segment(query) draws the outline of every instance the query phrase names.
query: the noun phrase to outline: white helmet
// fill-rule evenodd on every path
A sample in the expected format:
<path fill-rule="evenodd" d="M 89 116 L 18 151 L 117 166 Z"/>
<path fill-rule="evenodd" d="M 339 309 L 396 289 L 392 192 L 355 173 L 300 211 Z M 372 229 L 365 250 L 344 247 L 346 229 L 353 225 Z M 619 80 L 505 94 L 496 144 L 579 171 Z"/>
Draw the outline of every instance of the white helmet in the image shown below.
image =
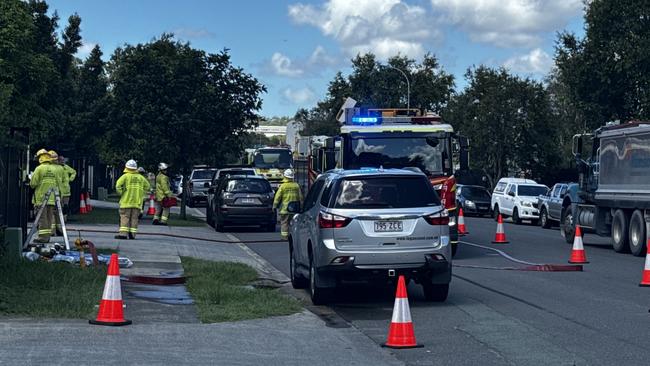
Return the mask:
<path fill-rule="evenodd" d="M 136 161 L 132 159 L 131 159 L 127 161 L 125 165 L 126 168 L 132 170 L 137 170 L 138 168 Z"/>
<path fill-rule="evenodd" d="M 294 179 L 294 173 L 292 169 L 286 169 L 283 174 L 284 177 L 290 179 Z"/>
<path fill-rule="evenodd" d="M 169 167 L 168 166 L 166 163 L 162 162 L 160 164 L 159 162 L 158 169 L 161 170 L 165 170 Z"/>

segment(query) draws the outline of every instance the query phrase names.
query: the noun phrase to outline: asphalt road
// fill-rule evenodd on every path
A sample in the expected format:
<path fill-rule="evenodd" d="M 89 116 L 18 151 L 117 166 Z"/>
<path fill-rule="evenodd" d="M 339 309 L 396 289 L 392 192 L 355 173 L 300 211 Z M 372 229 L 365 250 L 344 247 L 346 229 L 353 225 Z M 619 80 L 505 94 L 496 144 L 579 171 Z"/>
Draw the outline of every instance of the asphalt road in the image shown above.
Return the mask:
<path fill-rule="evenodd" d="M 449 298 L 445 303 L 429 303 L 424 300 L 419 286 L 412 284 L 408 288 L 411 309 L 417 340 L 424 348 L 393 351 L 397 357 L 408 364 L 417 365 L 439 364 L 476 365 L 650 365 L 650 352 L 646 343 L 650 338 L 650 288 L 638 287 L 645 259 L 615 252 L 608 246 L 608 239 L 585 235 L 585 251 L 590 263 L 584 266 L 584 272 L 539 272 L 469 268 L 460 266 L 512 267 L 517 265 L 495 252 L 468 245 L 476 244 L 499 249 L 518 259 L 536 263 L 567 264 L 571 249 L 556 229 L 547 230 L 529 225 L 504 224 L 509 244 L 491 244 L 496 224 L 493 220 L 484 218 L 466 218 L 469 234 L 464 237 L 454 262 L 454 271 Z M 359 288 L 349 288 L 342 291 L 330 307 L 341 317 L 379 344 L 385 341 L 393 304 L 391 290 Z M 261 243 L 248 246 L 281 271 L 288 275 L 288 251 L 286 243 Z M 238 228 L 232 233 L 242 240 L 251 241 L 276 238 L 279 233 L 265 233 L 249 228 Z"/>

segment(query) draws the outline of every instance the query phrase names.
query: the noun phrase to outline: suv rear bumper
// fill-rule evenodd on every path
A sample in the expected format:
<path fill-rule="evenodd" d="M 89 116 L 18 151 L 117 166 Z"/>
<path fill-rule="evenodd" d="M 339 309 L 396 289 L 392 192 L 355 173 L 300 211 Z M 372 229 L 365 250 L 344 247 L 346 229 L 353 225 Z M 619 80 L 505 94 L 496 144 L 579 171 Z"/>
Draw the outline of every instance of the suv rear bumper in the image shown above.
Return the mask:
<path fill-rule="evenodd" d="M 418 283 L 422 279 L 426 279 L 435 284 L 450 284 L 452 271 L 451 262 L 446 259 L 437 260 L 432 257 L 426 257 L 424 263 L 391 264 L 373 265 L 356 265 L 352 259 L 346 263 L 336 265 L 332 264 L 318 268 L 319 280 L 319 285 L 323 287 L 333 287 L 339 282 L 387 282 L 394 281 L 398 276 L 403 275 L 407 279 L 415 279 Z"/>

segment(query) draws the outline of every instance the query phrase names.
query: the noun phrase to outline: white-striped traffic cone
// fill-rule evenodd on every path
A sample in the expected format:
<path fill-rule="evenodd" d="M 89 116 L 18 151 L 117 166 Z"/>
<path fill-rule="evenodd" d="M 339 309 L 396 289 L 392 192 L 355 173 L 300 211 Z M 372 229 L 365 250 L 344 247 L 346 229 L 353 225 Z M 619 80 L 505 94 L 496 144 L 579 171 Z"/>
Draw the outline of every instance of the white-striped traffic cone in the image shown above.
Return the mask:
<path fill-rule="evenodd" d="M 80 207 L 79 214 L 87 214 L 88 212 L 85 201 L 84 196 L 85 195 L 81 194 L 80 199 Z"/>
<path fill-rule="evenodd" d="M 648 239 L 647 244 L 647 251 L 644 268 L 641 282 L 640 282 L 639 286 L 646 287 L 650 287 L 650 239 Z"/>
<path fill-rule="evenodd" d="M 107 277 L 101 302 L 96 320 L 89 320 L 89 324 L 113 326 L 119 326 L 128 325 L 132 323 L 131 321 L 124 318 L 119 269 L 118 256 L 115 252 L 111 256 L 109 263 Z"/>
<path fill-rule="evenodd" d="M 497 228 L 495 236 L 495 239 L 491 242 L 496 244 L 501 243 L 509 243 L 509 242 L 506 238 L 506 237 L 503 224 L 503 220 L 501 214 L 499 214 L 498 217 L 497 224 Z"/>
<path fill-rule="evenodd" d="M 461 235 L 466 235 L 470 233 L 467 230 L 464 219 L 464 213 L 462 207 L 459 209 L 458 224 L 458 234 Z"/>
<path fill-rule="evenodd" d="M 155 208 L 154 195 L 152 194 L 150 194 L 150 199 L 149 206 L 148 210 L 147 215 L 152 216 L 156 215 L 155 214 Z"/>
<path fill-rule="evenodd" d="M 574 264 L 583 264 L 590 263 L 586 259 L 583 243 L 581 230 L 580 226 L 576 225 L 574 240 L 571 256 L 568 262 Z"/>
<path fill-rule="evenodd" d="M 408 298 L 404 276 L 400 275 L 398 281 L 398 283 L 392 318 L 386 343 L 383 344 L 384 347 L 395 348 L 409 348 L 422 347 L 422 345 L 417 345 L 409 307 Z"/>

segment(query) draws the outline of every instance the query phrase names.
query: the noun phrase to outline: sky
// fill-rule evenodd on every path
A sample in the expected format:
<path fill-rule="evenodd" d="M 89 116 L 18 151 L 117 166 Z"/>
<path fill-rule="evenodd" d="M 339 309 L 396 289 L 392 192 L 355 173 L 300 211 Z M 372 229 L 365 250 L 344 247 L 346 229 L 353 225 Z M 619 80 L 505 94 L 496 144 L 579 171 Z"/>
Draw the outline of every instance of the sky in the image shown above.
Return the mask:
<path fill-rule="evenodd" d="M 554 45 L 558 33 L 565 30 L 583 36 L 583 0 L 183 0 L 102 0 L 49 0 L 50 10 L 59 12 L 61 29 L 71 14 L 77 13 L 82 17 L 81 30 L 84 44 L 77 55 L 84 59 L 95 45 L 99 44 L 107 61 L 116 48 L 128 44 L 146 43 L 164 33 L 174 33 L 177 39 L 189 42 L 195 47 L 215 53 L 228 48 L 233 63 L 259 79 L 267 88 L 261 113 L 265 116 L 293 116 L 299 107 L 311 107 L 326 94 L 328 83 L 338 71 L 350 73 L 350 59 L 359 53 L 373 52 L 381 61 L 399 53 L 420 61 L 427 52 L 439 58 L 442 69 L 455 76 L 457 90 L 465 86 L 464 74 L 469 67 L 481 65 L 504 67 L 521 76 L 541 80 L 553 66 Z"/>

